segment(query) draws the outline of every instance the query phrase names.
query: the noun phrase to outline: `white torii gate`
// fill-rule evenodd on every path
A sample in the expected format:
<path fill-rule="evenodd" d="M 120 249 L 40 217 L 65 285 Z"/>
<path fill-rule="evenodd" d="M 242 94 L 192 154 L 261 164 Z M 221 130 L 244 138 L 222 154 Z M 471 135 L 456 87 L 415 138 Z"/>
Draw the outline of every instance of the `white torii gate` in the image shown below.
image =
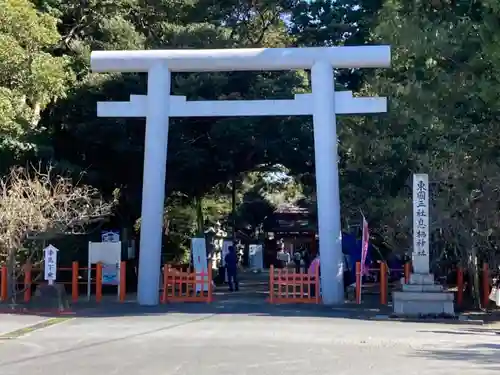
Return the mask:
<path fill-rule="evenodd" d="M 96 72 L 148 72 L 148 95 L 130 95 L 130 102 L 99 102 L 97 106 L 98 117 L 146 117 L 146 125 L 141 224 L 138 293 L 138 302 L 142 305 L 156 305 L 159 301 L 158 287 L 160 274 L 163 216 L 169 117 L 264 116 L 313 115 L 319 237 L 321 256 L 321 276 L 323 304 L 339 304 L 344 302 L 343 281 L 343 257 L 341 245 L 341 229 L 336 114 L 361 114 L 387 112 L 386 98 L 354 98 L 349 91 L 335 92 L 333 68 L 377 68 L 390 66 L 390 46 L 357 46 L 353 47 L 199 50 L 98 51 L 91 53 L 91 69 Z M 312 93 L 295 95 L 293 100 L 251 100 L 187 101 L 185 96 L 171 96 L 171 72 L 183 72 L 299 70 L 311 69 Z"/>

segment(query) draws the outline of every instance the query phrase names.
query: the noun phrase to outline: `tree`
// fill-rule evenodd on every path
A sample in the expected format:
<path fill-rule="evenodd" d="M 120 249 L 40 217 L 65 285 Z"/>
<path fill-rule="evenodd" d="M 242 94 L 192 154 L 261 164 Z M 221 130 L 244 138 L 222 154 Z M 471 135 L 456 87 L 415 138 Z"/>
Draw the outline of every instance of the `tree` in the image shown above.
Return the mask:
<path fill-rule="evenodd" d="M 49 52 L 59 40 L 60 36 L 57 31 L 57 19 L 47 14 L 39 14 L 28 0 L 0 0 L 0 159 L 2 166 L 7 166 L 16 160 L 20 160 L 27 151 L 34 152 L 44 152 L 43 148 L 38 147 L 41 141 L 36 138 L 43 134 L 43 129 L 38 126 L 42 111 L 47 105 L 55 100 L 64 96 L 73 76 L 68 66 L 68 60 L 64 57 L 53 56 Z"/>
<path fill-rule="evenodd" d="M 89 8 L 83 9 L 79 2 L 62 3 L 55 0 L 45 0 L 39 4 L 40 9 L 48 10 L 51 3 L 51 14 L 59 14 L 63 24 L 59 26 L 61 36 L 72 34 L 72 45 L 80 45 L 81 49 L 62 49 L 75 60 L 87 62 L 76 74 L 81 79 L 68 94 L 67 98 L 59 101 L 46 111 L 43 123 L 50 131 L 57 159 L 77 169 L 85 169 L 85 180 L 108 194 L 118 187 L 121 191 L 121 198 L 127 201 L 128 218 L 126 223 L 134 222 L 139 214 L 141 189 L 144 130 L 143 120 L 99 119 L 95 116 L 95 103 L 99 100 L 128 100 L 128 93 L 144 94 L 146 83 L 142 75 L 100 75 L 88 74 L 88 50 L 97 48 L 214 48 L 240 46 L 285 46 L 292 43 L 280 14 L 285 11 L 285 7 L 275 2 L 251 2 L 161 1 L 149 6 L 139 1 L 129 1 L 127 7 L 113 7 L 107 2 L 89 2 Z M 303 139 L 312 140 L 310 129 L 302 126 L 303 119 L 263 118 L 234 119 L 205 118 L 201 119 L 172 119 L 170 125 L 167 186 L 170 193 L 185 195 L 193 202 L 202 202 L 215 186 L 241 176 L 248 171 L 260 166 L 269 166 L 286 157 L 298 165 L 302 162 L 297 156 L 300 150 L 305 149 Z M 221 99 L 290 98 L 295 92 L 303 92 L 307 83 L 304 74 L 291 72 L 277 73 L 230 72 L 209 74 L 173 74 L 173 94 L 185 95 L 190 99 Z M 98 13 L 101 20 L 112 16 L 133 26 L 133 36 L 116 29 L 106 29 L 106 39 L 97 28 L 97 20 L 90 22 Z M 98 7 L 111 6 L 102 13 L 97 12 Z M 126 45 L 131 40 L 137 40 L 133 47 Z M 99 28 L 107 27 L 108 23 L 100 22 Z M 113 40 L 115 44 L 104 44 L 108 40 Z M 197 222 L 204 223 L 203 217 L 199 217 Z"/>
<path fill-rule="evenodd" d="M 10 277 L 11 290 L 14 294 L 16 285 L 12 280 L 16 280 L 17 264 L 33 263 L 41 261 L 39 252 L 23 253 L 23 246 L 30 240 L 52 239 L 58 236 L 67 234 L 84 233 L 92 225 L 105 219 L 111 212 L 113 204 L 103 201 L 98 191 L 91 187 L 83 185 L 79 186 L 74 185 L 71 180 L 62 176 L 53 175 L 50 167 L 45 173 L 41 168 L 35 169 L 12 168 L 9 174 L 0 181 L 0 256 L 7 264 Z"/>
<path fill-rule="evenodd" d="M 409 187 L 411 174 L 417 171 L 429 173 L 433 183 L 432 234 L 435 239 L 431 254 L 435 267 L 439 267 L 442 259 L 449 258 L 466 267 L 473 282 L 475 302 L 479 304 L 478 262 L 487 261 L 495 268 L 498 263 L 498 252 L 495 241 L 499 233 L 496 199 L 499 139 L 496 123 L 498 116 L 498 96 L 494 93 L 498 84 L 499 63 L 498 22 L 500 14 L 497 4 L 487 1 L 474 1 L 464 5 L 440 1 L 424 3 L 390 0 L 385 3 L 377 26 L 373 31 L 373 41 L 392 44 L 393 48 L 393 69 L 378 73 L 364 88 L 370 92 L 391 93 L 391 110 L 382 123 L 371 130 L 370 136 L 380 141 L 370 144 L 369 151 L 375 156 L 387 158 L 387 167 L 400 166 L 394 171 L 387 170 L 386 175 L 392 175 L 400 181 L 392 196 L 383 200 L 385 205 L 390 207 L 393 202 L 399 202 L 396 207 L 407 206 L 406 213 L 400 211 L 398 222 L 410 222 L 403 217 L 408 215 L 411 204 Z M 407 224 L 403 231 L 410 238 L 411 228 Z M 361 145 L 357 151 L 362 154 Z"/>
<path fill-rule="evenodd" d="M 369 41 L 371 31 L 376 24 L 377 14 L 382 5 L 383 0 L 300 0 L 291 8 L 290 17 L 290 32 L 295 38 L 296 46 L 323 46 L 346 45 L 362 45 Z M 337 70 L 335 79 L 343 86 L 352 90 L 358 90 L 362 85 L 366 71 L 358 70 Z"/>

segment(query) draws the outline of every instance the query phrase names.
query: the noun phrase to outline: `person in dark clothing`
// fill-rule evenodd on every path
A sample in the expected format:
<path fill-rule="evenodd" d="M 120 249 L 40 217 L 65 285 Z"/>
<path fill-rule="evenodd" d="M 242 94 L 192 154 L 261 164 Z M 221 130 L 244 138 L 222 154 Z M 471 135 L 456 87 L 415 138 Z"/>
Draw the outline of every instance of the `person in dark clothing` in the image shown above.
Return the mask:
<path fill-rule="evenodd" d="M 310 256 L 309 250 L 304 250 L 302 257 L 304 265 L 303 263 L 304 274 L 308 272 L 311 261 Z"/>
<path fill-rule="evenodd" d="M 302 258 L 300 250 L 298 250 L 294 253 L 294 257 L 295 271 L 296 273 L 300 273 L 301 269 L 301 262 Z"/>
<path fill-rule="evenodd" d="M 234 246 L 229 246 L 227 255 L 225 257 L 225 264 L 228 278 L 229 290 L 231 291 L 235 290 L 238 291 L 239 289 L 237 274 L 237 262 L 238 264 L 237 255 Z"/>

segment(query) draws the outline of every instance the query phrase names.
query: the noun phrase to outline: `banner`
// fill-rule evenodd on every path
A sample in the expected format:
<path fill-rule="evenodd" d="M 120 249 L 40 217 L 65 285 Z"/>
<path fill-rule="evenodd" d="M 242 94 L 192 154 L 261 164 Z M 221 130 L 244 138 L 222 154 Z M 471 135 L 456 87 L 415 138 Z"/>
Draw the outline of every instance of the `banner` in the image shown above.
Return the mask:
<path fill-rule="evenodd" d="M 361 261 L 361 275 L 364 276 L 368 274 L 366 267 L 366 260 L 368 251 L 369 241 L 369 229 L 368 224 L 364 216 L 363 215 L 362 237 Z"/>
<path fill-rule="evenodd" d="M 363 214 L 362 216 L 362 236 L 361 251 L 360 274 L 360 294 L 359 298 L 361 303 L 362 286 L 363 276 L 367 275 L 368 271 L 366 267 L 366 260 L 368 251 L 369 241 L 369 229 L 368 224 Z"/>

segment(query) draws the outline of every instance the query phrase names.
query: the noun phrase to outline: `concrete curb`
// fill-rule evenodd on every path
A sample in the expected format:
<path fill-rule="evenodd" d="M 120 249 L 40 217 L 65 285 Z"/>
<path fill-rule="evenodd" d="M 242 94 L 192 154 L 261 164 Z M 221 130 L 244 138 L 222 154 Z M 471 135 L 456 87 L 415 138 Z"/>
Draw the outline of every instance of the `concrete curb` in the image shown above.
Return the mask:
<path fill-rule="evenodd" d="M 399 317 L 393 317 L 389 315 L 377 315 L 374 317 L 370 317 L 367 319 L 375 321 L 391 321 L 398 322 L 421 323 L 434 323 L 443 324 L 466 325 L 470 325 L 481 326 L 486 323 L 482 320 L 474 320 L 468 319 L 468 317 L 463 315 L 459 315 L 458 319 L 436 318 L 423 318 Z"/>

